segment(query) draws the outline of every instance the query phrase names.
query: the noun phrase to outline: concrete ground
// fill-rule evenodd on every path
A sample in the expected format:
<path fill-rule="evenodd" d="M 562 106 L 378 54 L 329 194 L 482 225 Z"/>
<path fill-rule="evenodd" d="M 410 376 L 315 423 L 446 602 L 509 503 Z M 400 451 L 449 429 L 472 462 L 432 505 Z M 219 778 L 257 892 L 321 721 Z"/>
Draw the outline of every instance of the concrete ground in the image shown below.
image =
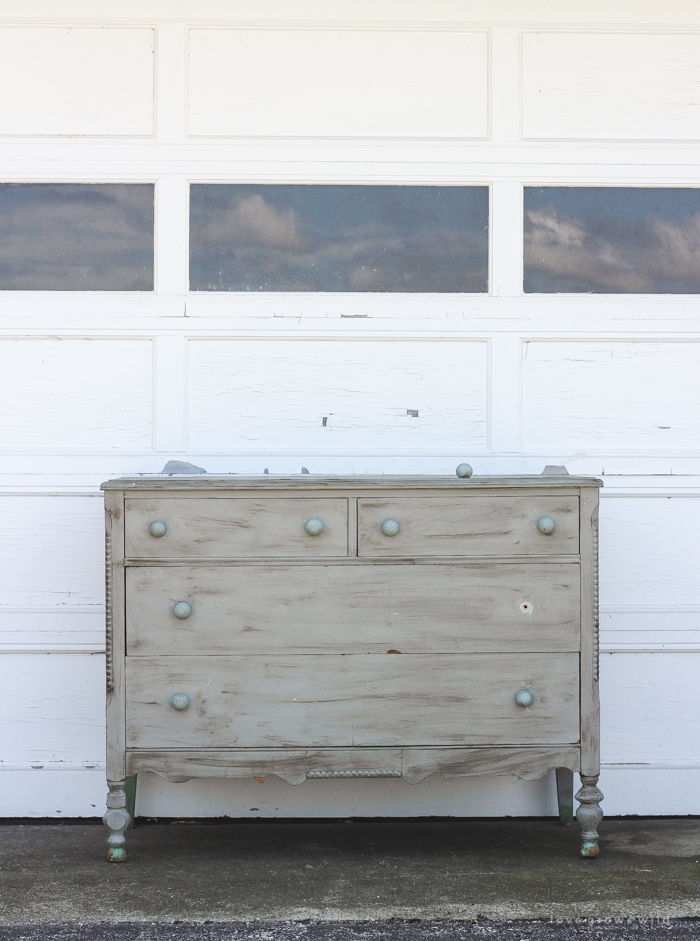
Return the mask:
<path fill-rule="evenodd" d="M 0 926 L 0 939 L 163 941 L 170 939 L 253 941 L 358 941 L 375 937 L 391 941 L 470 941 L 582 939 L 700 939 L 700 881 L 700 818 L 626 819 L 604 821 L 600 857 L 593 861 L 578 857 L 578 827 L 563 827 L 550 819 L 339 821 L 141 824 L 128 834 L 128 862 L 108 865 L 103 828 L 91 823 L 0 825 Z"/>

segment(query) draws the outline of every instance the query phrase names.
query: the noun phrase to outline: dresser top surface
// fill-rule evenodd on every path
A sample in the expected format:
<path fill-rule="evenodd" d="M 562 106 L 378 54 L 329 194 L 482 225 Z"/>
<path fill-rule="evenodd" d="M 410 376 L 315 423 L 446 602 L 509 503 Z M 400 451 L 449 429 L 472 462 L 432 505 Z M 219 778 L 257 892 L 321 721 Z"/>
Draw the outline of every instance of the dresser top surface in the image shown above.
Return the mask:
<path fill-rule="evenodd" d="M 358 475 L 348 476 L 300 475 L 268 475 L 250 476 L 201 474 L 197 475 L 155 475 L 126 477 L 109 480 L 100 485 L 102 490 L 145 491 L 229 491 L 349 490 L 434 490 L 457 491 L 492 490 L 552 490 L 603 487 L 603 481 L 590 477 L 535 475 L 501 476 L 473 476 L 469 478 L 459 478 L 455 476 L 401 475 Z"/>

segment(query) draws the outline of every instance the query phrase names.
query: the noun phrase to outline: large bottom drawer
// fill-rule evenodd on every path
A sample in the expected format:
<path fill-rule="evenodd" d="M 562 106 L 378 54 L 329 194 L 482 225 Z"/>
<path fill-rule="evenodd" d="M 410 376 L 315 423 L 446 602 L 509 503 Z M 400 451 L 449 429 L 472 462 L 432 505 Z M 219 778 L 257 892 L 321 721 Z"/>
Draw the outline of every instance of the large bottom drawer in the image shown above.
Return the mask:
<path fill-rule="evenodd" d="M 551 655 L 533 654 L 413 655 L 381 654 L 351 655 L 309 655 L 269 657 L 183 657 L 127 658 L 127 748 L 227 747 L 452 745 L 573 743 L 579 740 L 579 655 L 573 652 Z M 530 689 L 535 699 L 528 709 L 517 704 L 516 695 L 520 689 Z M 172 708 L 171 697 L 179 692 L 187 696 L 190 704 L 183 711 Z"/>

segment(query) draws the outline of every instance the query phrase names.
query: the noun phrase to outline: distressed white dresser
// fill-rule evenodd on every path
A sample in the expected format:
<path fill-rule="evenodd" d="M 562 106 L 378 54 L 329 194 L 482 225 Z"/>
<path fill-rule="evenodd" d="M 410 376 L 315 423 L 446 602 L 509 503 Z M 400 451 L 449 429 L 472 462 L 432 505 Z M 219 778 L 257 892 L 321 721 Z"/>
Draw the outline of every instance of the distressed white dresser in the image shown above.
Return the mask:
<path fill-rule="evenodd" d="M 303 477 L 127 477 L 106 482 L 107 584 L 107 750 L 109 859 L 125 860 L 124 840 L 131 813 L 127 792 L 137 773 L 151 771 L 177 782 L 199 777 L 253 778 L 274 774 L 295 785 L 308 779 L 398 777 L 415 783 L 436 772 L 445 775 L 513 774 L 533 780 L 556 768 L 561 818 L 572 819 L 574 771 L 581 774 L 577 816 L 583 828 L 582 855 L 595 857 L 600 822 L 597 573 L 598 480 L 572 477 Z"/>

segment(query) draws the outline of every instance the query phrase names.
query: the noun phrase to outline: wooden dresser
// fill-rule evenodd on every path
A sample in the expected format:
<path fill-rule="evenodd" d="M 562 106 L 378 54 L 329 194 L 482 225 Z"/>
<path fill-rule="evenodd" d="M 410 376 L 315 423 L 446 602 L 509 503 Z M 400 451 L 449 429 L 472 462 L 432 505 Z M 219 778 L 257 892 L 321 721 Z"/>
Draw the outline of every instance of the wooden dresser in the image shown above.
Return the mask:
<path fill-rule="evenodd" d="M 400 777 L 413 784 L 436 772 L 446 776 L 498 774 L 534 779 L 556 769 L 561 818 L 572 819 L 574 771 L 581 774 L 577 816 L 583 828 L 582 855 L 595 857 L 600 819 L 597 578 L 598 480 L 572 477 L 302 477 L 137 477 L 105 482 L 107 566 L 107 750 L 109 859 L 121 862 L 130 812 L 128 790 L 138 772 L 152 771 L 174 782 L 203 777 L 253 778 L 274 774 L 295 785 L 308 779 Z"/>

